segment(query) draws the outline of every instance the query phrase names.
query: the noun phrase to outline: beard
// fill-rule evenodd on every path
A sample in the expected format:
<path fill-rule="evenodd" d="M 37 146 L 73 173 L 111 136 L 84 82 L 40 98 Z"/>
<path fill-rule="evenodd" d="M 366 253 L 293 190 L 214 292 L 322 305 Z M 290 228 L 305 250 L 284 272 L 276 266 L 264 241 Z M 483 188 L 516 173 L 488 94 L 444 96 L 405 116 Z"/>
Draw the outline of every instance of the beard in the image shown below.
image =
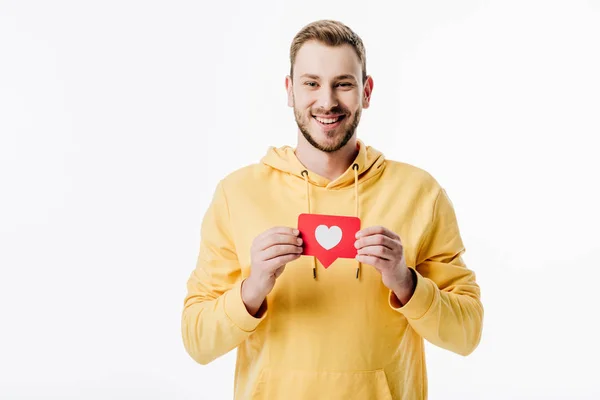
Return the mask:
<path fill-rule="evenodd" d="M 295 119 L 299 129 L 308 142 L 315 148 L 321 151 L 329 153 L 337 151 L 345 146 L 354 135 L 360 119 L 361 109 L 359 108 L 351 117 L 349 125 L 346 120 L 350 118 L 348 111 L 337 108 L 331 110 L 330 114 L 342 114 L 345 116 L 341 125 L 331 131 L 321 132 L 318 134 L 325 135 L 330 139 L 334 139 L 332 143 L 319 143 L 315 137 L 310 132 L 311 119 L 314 119 L 311 112 L 307 113 L 306 121 L 302 123 L 303 119 L 302 112 L 294 107 L 294 111 Z M 316 114 L 325 114 L 319 112 Z"/>

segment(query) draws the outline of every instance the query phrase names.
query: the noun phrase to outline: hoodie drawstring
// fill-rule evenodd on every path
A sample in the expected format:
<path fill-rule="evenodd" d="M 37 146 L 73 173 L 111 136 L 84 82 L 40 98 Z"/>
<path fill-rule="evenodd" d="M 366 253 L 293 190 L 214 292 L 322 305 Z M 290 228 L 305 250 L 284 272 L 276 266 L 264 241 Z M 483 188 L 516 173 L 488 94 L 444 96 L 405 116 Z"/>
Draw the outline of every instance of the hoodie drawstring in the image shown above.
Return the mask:
<path fill-rule="evenodd" d="M 359 208 L 358 187 L 358 172 L 359 166 L 355 163 L 352 167 L 354 171 L 355 183 L 355 215 L 358 219 L 359 215 Z M 361 268 L 361 263 L 357 260 L 356 279 L 360 278 L 359 277 L 360 270 Z"/>
<path fill-rule="evenodd" d="M 358 173 L 359 165 L 355 163 L 351 166 L 354 172 L 355 183 L 354 187 L 355 197 L 355 215 L 358 219 L 359 215 L 359 204 L 358 181 Z M 308 213 L 311 214 L 310 195 L 310 185 L 308 177 L 308 170 L 304 170 L 300 173 L 304 178 L 306 186 L 306 194 Z M 313 257 L 313 279 L 317 279 L 316 272 L 316 257 Z M 361 268 L 361 263 L 357 260 L 356 278 L 358 280 Z"/>
<path fill-rule="evenodd" d="M 311 213 L 310 200 L 310 185 L 308 179 L 308 171 L 304 169 L 301 173 L 301 174 L 304 178 L 306 185 L 306 195 L 308 211 L 309 215 Z M 317 280 L 316 279 L 316 257 L 313 257 L 313 279 Z"/>

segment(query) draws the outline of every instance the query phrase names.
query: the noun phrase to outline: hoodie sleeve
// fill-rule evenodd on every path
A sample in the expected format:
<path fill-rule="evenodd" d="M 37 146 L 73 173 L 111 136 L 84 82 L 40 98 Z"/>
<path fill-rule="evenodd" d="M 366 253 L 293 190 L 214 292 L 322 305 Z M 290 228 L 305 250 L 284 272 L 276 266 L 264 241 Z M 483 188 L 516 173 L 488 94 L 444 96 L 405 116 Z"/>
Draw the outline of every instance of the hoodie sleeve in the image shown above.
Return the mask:
<path fill-rule="evenodd" d="M 481 337 L 483 318 L 483 308 L 480 298 L 480 289 L 476 281 L 475 273 L 467 268 L 462 258 L 465 249 L 460 234 L 454 209 L 445 189 L 441 188 L 435 202 L 431 224 L 420 248 L 415 269 L 417 282 L 413 295 L 405 305 L 401 305 L 394 293 L 390 291 L 389 303 L 391 307 L 403 314 L 416 332 L 431 343 L 440 347 L 465 356 L 473 352 L 478 345 Z"/>
<path fill-rule="evenodd" d="M 226 196 L 222 180 L 218 185 L 202 222 L 200 247 L 196 265 L 187 282 L 187 290 L 182 315 L 182 334 L 184 346 L 188 354 L 199 363 L 205 365 L 235 348 L 247 338 L 267 315 L 265 302 L 258 313 L 259 318 L 250 315 L 241 298 L 241 271 L 236 251 L 231 235 L 231 227 Z"/>

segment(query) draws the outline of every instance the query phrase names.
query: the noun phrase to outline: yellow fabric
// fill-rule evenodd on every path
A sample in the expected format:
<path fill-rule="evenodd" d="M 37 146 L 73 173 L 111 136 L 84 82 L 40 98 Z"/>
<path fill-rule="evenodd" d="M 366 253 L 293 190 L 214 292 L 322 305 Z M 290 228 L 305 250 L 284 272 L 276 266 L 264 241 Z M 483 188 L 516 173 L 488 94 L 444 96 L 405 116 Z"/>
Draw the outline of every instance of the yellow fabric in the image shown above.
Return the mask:
<path fill-rule="evenodd" d="M 330 400 L 427 399 L 427 378 L 423 339 L 461 355 L 469 355 L 479 344 L 482 329 L 483 309 L 474 272 L 466 267 L 462 257 L 465 250 L 452 204 L 446 192 L 430 174 L 412 165 L 385 159 L 381 152 L 358 141 L 359 152 L 352 166 L 333 182 L 306 169 L 297 158 L 292 147 L 270 148 L 261 162 L 237 170 L 221 180 L 203 220 L 197 264 L 188 281 L 182 316 L 182 336 L 186 351 L 200 364 L 207 364 L 237 347 L 234 399 L 325 399 Z M 383 224 L 402 238 L 407 265 L 416 271 L 417 285 L 412 298 L 403 307 L 394 294 L 383 285 L 380 274 L 371 266 L 364 263 L 356 279 L 357 260 L 339 259 L 326 269 L 313 257 L 304 256 L 287 265 L 257 318 L 248 313 L 241 298 L 241 283 L 250 273 L 252 240 L 262 232 L 274 226 L 296 227 L 298 215 L 309 211 L 313 213 L 336 215 L 360 215 L 362 228 Z"/>

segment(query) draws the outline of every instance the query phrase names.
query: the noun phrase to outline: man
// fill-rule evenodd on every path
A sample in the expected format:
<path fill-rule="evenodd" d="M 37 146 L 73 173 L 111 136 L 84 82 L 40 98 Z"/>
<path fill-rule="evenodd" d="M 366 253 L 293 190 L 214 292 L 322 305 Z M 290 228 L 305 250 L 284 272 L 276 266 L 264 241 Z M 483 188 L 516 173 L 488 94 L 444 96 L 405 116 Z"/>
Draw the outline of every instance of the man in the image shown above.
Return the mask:
<path fill-rule="evenodd" d="M 182 318 L 182 335 L 186 350 L 199 364 L 206 364 L 237 347 L 238 351 L 235 375 L 235 399 L 299 399 L 427 399 L 427 380 L 423 340 L 462 355 L 469 355 L 480 342 L 483 314 L 479 287 L 472 272 L 462 260 L 464 249 L 452 204 L 443 188 L 430 174 L 414 166 L 385 159 L 382 153 L 358 140 L 355 134 L 363 108 L 368 108 L 373 89 L 373 79 L 366 74 L 365 50 L 361 39 L 346 25 L 325 19 L 306 26 L 294 38 L 290 51 L 291 69 L 284 85 L 299 128 L 297 147 L 270 148 L 260 163 L 239 169 L 219 182 L 202 224 L 198 264 L 189 279 Z M 310 236 L 299 235 L 298 217 L 302 214 L 359 217 L 361 228 L 352 240 L 357 258 L 338 258 L 325 268 L 316 257 L 302 254 Z"/>

